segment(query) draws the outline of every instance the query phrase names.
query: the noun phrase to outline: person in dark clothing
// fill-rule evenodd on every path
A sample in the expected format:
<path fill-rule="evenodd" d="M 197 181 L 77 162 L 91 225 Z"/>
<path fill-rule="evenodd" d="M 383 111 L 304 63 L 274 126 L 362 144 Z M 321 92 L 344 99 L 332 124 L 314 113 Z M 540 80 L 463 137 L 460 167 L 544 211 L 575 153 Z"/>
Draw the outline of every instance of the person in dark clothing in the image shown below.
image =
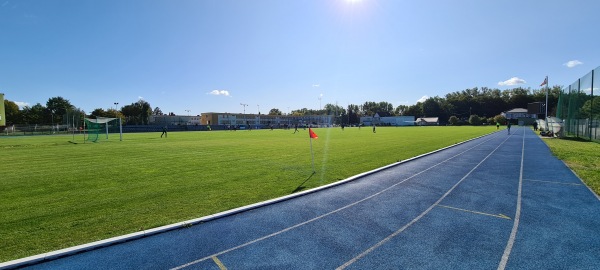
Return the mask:
<path fill-rule="evenodd" d="M 167 138 L 167 128 L 165 125 L 162 129 L 161 139 L 162 138 L 164 134 L 165 138 Z"/>

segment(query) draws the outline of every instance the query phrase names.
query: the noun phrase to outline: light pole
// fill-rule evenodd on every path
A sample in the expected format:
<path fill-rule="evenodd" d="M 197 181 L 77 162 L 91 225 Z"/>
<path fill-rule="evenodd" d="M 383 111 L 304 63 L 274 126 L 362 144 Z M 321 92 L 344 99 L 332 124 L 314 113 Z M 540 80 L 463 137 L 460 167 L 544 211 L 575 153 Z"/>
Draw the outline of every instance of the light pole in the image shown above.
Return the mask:
<path fill-rule="evenodd" d="M 118 105 L 119 103 L 118 102 L 114 102 L 116 112 L 117 110 L 118 112 Z"/>
<path fill-rule="evenodd" d="M 188 114 L 189 117 L 190 115 L 190 110 L 185 110 Z"/>
<path fill-rule="evenodd" d="M 322 110 L 321 103 L 322 98 L 323 94 L 320 94 L 319 99 L 318 97 L 319 100 L 320 110 Z"/>
<path fill-rule="evenodd" d="M 54 131 L 53 119 L 54 111 L 54 110 L 51 110 L 51 116 L 52 130 L 52 134 L 56 133 Z"/>
<path fill-rule="evenodd" d="M 247 105 L 248 107 L 248 104 L 241 103 L 239 104 L 243 106 L 243 121 L 242 125 L 246 125 L 247 123 L 246 124 L 245 109 Z M 249 123 L 248 126 L 249 128 Z"/>

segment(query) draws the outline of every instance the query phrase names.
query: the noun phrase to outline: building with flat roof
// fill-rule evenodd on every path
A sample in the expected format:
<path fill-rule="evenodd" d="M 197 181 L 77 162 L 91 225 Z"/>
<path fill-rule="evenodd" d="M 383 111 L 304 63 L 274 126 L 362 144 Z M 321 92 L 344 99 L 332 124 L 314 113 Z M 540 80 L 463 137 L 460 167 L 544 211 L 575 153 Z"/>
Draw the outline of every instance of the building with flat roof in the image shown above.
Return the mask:
<path fill-rule="evenodd" d="M 237 126 L 249 126 L 254 127 L 256 126 L 263 127 L 272 125 L 276 127 L 285 125 L 292 126 L 296 124 L 303 125 L 309 125 L 321 127 L 327 127 L 333 125 L 333 115 L 306 115 L 302 116 L 292 115 L 275 115 L 253 114 L 208 112 L 201 114 L 200 123 L 202 125 L 214 125 Z"/>
<path fill-rule="evenodd" d="M 194 116 L 172 115 L 151 115 L 149 118 L 149 123 L 153 125 L 167 126 L 176 125 L 201 125 L 201 116 Z"/>

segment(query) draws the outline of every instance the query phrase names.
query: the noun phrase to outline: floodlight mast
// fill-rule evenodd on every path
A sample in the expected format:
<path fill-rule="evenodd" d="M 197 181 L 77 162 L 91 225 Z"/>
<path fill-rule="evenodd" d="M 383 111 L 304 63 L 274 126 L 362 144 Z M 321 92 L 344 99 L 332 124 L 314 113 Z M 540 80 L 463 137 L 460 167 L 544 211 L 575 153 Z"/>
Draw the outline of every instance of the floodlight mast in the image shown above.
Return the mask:
<path fill-rule="evenodd" d="M 243 106 L 243 120 L 245 122 L 241 124 L 244 125 L 246 121 L 245 112 L 245 107 L 249 105 L 248 104 L 240 103 L 241 106 Z"/>

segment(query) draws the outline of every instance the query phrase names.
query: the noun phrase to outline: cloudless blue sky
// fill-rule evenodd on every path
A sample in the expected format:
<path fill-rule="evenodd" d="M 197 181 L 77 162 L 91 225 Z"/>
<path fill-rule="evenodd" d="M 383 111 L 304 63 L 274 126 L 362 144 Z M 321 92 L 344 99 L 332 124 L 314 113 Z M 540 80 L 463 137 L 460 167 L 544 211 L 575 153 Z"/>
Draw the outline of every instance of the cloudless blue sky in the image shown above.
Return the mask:
<path fill-rule="evenodd" d="M 302 108 L 318 109 L 328 102 L 344 106 L 371 101 L 387 101 L 395 105 L 412 105 L 425 96 L 431 97 L 475 87 L 506 89 L 518 87 L 537 89 L 547 74 L 551 85 L 568 85 L 600 64 L 599 30 L 600 1 L 594 0 L 418 0 L 116 0 L 0 0 L 0 92 L 5 93 L 5 98 L 21 105 L 45 104 L 50 97 L 61 96 L 88 113 L 97 108 L 114 108 L 114 101 L 121 106 L 133 103 L 142 98 L 165 113 L 188 114 L 187 110 L 196 115 L 206 112 L 243 112 L 241 103 L 248 104 L 245 111 L 266 113 L 274 107 L 284 112 Z"/>

